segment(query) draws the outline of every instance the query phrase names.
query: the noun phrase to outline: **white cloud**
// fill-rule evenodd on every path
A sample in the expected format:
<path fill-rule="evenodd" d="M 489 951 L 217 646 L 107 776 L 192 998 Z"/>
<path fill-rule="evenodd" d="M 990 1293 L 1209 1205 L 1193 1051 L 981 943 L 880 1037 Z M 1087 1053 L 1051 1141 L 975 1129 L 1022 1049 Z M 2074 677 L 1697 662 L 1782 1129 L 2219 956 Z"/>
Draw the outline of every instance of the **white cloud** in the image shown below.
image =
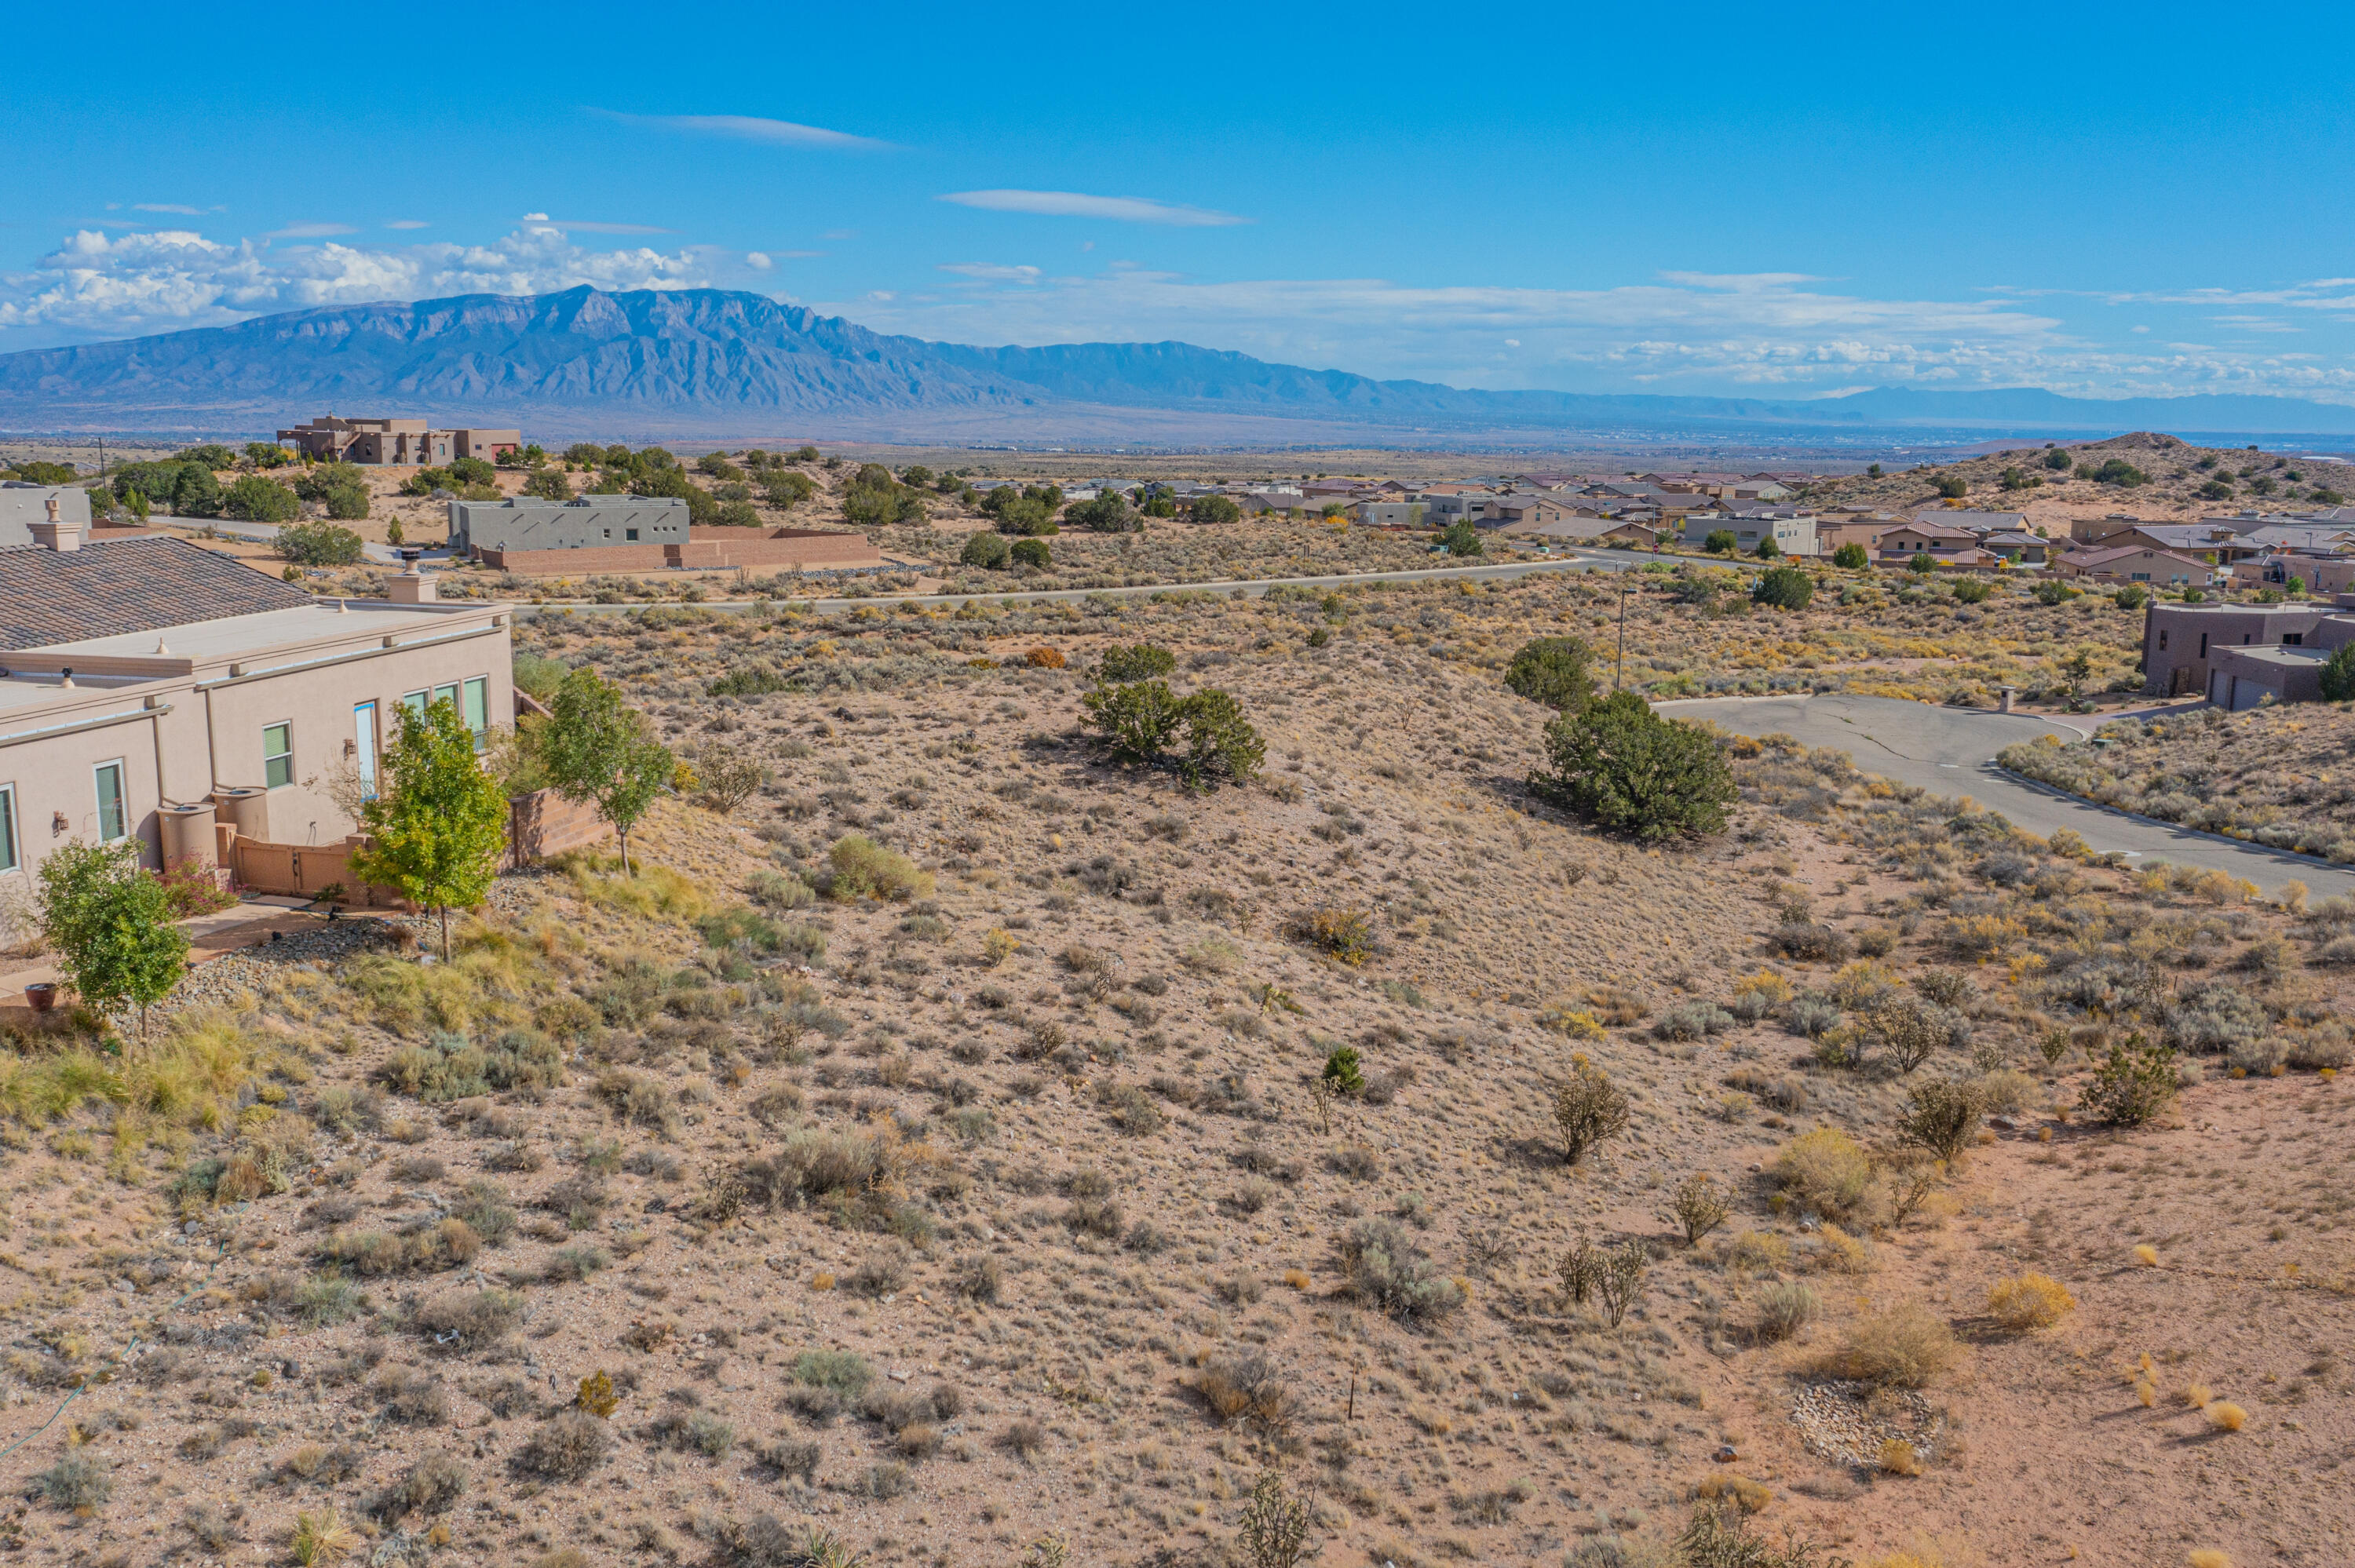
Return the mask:
<path fill-rule="evenodd" d="M 208 211 L 218 211 L 223 209 L 217 207 L 208 209 L 180 204 L 155 204 L 141 203 L 133 205 L 133 210 L 153 213 L 186 216 L 203 216 Z"/>
<path fill-rule="evenodd" d="M 943 263 L 937 266 L 936 270 L 960 275 L 978 281 L 1026 283 L 1035 283 L 1043 277 L 1042 270 L 1034 266 L 1023 265 L 1012 266 L 980 263 Z"/>
<path fill-rule="evenodd" d="M 1136 197 L 1095 196 L 1078 193 L 1007 189 L 991 189 L 943 194 L 939 200 L 978 209 L 1050 216 L 1088 217 L 1183 227 L 1220 227 L 1244 224 L 1252 220 L 1233 214 Z"/>
<path fill-rule="evenodd" d="M 888 149 L 890 143 L 833 130 L 770 118 L 735 115 L 694 115 L 646 116 L 598 109 L 590 111 L 622 123 L 774 145 L 842 151 L 872 151 Z"/>
<path fill-rule="evenodd" d="M 1120 265 L 1089 276 L 1005 277 L 955 263 L 974 285 L 935 296 L 865 299 L 813 309 L 841 312 L 877 330 L 966 343 L 1147 342 L 1173 338 L 1280 362 L 1474 387 L 1699 392 L 1733 387 L 1774 397 L 1819 396 L 1860 384 L 1961 387 L 2032 385 L 2074 393 L 2264 391 L 2355 398 L 2355 372 L 2309 355 L 2137 343 L 2107 347 L 2011 299 L 1998 301 L 1885 300 L 1828 291 L 1803 274 L 1670 274 L 1655 282 L 1593 290 L 1402 286 L 1384 280 L 1286 280 L 1209 282 Z M 1500 337 L 1520 341 L 1508 361 L 1496 355 Z"/>
<path fill-rule="evenodd" d="M 748 266 L 757 270 L 767 270 L 772 269 L 774 264 L 773 260 L 768 254 L 758 251 L 746 252 L 745 261 Z"/>
<path fill-rule="evenodd" d="M 332 222 L 314 221 L 293 223 L 269 233 L 267 238 L 310 238 L 337 237 L 357 232 L 352 226 Z"/>
<path fill-rule="evenodd" d="M 429 223 L 423 220 L 407 219 L 389 221 L 385 226 L 389 230 L 416 230 L 431 227 Z"/>
<path fill-rule="evenodd" d="M 74 341 L 229 323 L 257 313 L 333 305 L 485 292 L 526 296 L 588 284 L 605 290 L 666 289 L 705 286 L 710 280 L 693 251 L 669 255 L 645 247 L 598 251 L 575 245 L 553 227 L 532 227 L 486 245 L 432 243 L 381 248 L 329 243 L 276 249 L 262 241 L 219 242 L 183 230 L 114 236 L 94 229 L 80 229 L 27 272 L 0 274 L 0 331 L 25 343 Z"/>

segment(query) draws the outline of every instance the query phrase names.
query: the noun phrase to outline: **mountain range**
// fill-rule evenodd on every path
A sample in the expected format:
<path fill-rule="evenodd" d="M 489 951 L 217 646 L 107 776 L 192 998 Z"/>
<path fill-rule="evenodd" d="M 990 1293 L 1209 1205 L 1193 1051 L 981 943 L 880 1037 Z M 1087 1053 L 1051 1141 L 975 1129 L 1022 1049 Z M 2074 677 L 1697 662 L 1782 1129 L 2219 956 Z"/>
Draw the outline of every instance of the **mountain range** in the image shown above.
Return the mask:
<path fill-rule="evenodd" d="M 261 433 L 328 411 L 525 424 L 535 436 L 811 437 L 936 441 L 1143 441 L 1196 443 L 1540 444 L 1564 440 L 1970 440 L 1994 436 L 2093 436 L 2149 427 L 2181 434 L 2355 435 L 2355 408 L 2246 394 L 2092 400 L 2030 387 L 1955 393 L 1888 387 L 1812 400 L 1465 389 L 1276 364 L 1178 342 L 984 348 L 888 335 L 754 293 L 709 290 L 605 292 L 586 286 L 535 297 L 485 295 L 297 311 L 219 327 L 0 355 L 0 429 L 24 432 Z"/>

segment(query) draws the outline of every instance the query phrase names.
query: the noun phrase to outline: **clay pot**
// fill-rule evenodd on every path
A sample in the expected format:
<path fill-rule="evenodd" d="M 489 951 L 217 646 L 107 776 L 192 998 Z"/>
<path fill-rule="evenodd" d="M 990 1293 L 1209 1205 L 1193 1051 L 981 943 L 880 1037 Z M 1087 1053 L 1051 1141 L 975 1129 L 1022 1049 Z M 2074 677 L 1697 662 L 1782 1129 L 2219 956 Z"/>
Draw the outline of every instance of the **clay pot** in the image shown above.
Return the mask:
<path fill-rule="evenodd" d="M 26 986 L 24 993 L 33 1011 L 37 1013 L 48 1013 L 54 1007 L 59 987 L 53 982 L 34 982 Z"/>

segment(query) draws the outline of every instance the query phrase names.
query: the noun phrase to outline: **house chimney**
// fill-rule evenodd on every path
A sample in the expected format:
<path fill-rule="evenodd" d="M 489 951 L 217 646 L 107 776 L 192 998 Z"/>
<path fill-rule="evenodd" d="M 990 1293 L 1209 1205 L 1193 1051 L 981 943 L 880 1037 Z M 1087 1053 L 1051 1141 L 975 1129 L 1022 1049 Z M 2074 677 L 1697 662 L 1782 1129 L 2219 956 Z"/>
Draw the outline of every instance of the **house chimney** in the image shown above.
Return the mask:
<path fill-rule="evenodd" d="M 432 575 L 425 573 L 412 567 L 410 570 L 389 578 L 387 586 L 389 600 L 397 603 L 418 604 L 437 602 L 437 578 Z"/>
<path fill-rule="evenodd" d="M 47 521 L 29 524 L 36 545 L 63 553 L 80 550 L 81 536 L 79 525 L 66 523 L 61 520 L 59 497 L 53 493 L 47 498 Z"/>

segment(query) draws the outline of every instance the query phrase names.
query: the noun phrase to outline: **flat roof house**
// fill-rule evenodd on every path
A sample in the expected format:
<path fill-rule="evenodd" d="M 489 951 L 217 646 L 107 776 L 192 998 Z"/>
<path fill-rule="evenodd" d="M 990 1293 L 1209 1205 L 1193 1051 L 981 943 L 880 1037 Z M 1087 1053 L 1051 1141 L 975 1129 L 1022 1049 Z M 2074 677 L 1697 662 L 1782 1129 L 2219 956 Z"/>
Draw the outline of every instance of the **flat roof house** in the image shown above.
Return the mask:
<path fill-rule="evenodd" d="M 2272 606 L 2154 604 L 2147 613 L 2142 658 L 2147 693 L 2173 695 L 2204 693 L 2214 705 L 2229 709 L 2249 708 L 2265 702 L 2295 702 L 2318 699 L 2321 666 L 2337 649 L 2355 640 L 2355 605 L 2343 599 L 2339 604 L 2291 603 Z"/>
<path fill-rule="evenodd" d="M 424 418 L 341 418 L 331 413 L 302 426 L 277 430 L 277 440 L 321 461 L 342 461 L 364 465 L 442 466 L 461 456 L 494 461 L 500 455 L 520 450 L 519 429 L 433 429 Z"/>
<path fill-rule="evenodd" d="M 398 712 L 446 697 L 483 740 L 514 714 L 509 612 L 503 604 L 434 602 L 430 578 L 396 579 L 413 601 L 326 601 L 173 536 L 144 536 L 85 545 L 80 529 L 62 528 L 47 542 L 0 551 L 0 888 L 27 886 L 42 861 L 66 842 L 137 842 L 144 864 L 216 863 L 217 823 L 253 839 L 295 846 L 340 846 L 356 824 L 336 800 L 344 781 L 371 789 Z"/>

